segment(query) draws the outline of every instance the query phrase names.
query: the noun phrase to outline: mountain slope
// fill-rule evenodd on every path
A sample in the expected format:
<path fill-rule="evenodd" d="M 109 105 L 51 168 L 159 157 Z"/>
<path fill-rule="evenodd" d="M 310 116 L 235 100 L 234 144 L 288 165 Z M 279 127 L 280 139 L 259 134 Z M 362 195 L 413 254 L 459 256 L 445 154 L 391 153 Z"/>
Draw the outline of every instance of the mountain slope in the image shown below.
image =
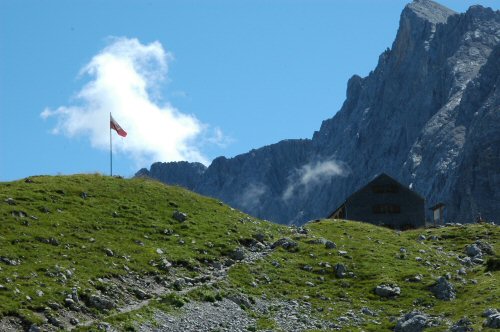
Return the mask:
<path fill-rule="evenodd" d="M 218 158 L 206 169 L 192 188 L 199 193 L 216 197 L 255 216 L 286 224 L 300 224 L 308 220 L 325 217 L 349 195 L 382 171 L 410 186 L 427 199 L 428 206 L 441 202 L 446 203 L 447 221 L 472 222 L 481 213 L 483 218 L 497 221 L 500 214 L 500 165 L 498 150 L 500 105 L 497 84 L 499 78 L 498 53 L 500 38 L 500 12 L 478 6 L 471 7 L 466 13 L 458 14 L 430 0 L 416 0 L 405 7 L 401 15 L 400 24 L 394 44 L 380 56 L 377 67 L 366 77 L 354 76 L 348 81 L 346 99 L 340 111 L 332 118 L 324 121 L 311 140 L 289 140 L 254 150 L 231 159 Z M 156 172 L 141 170 L 140 175 L 148 175 L 167 183 L 184 184 L 172 169 L 173 164 L 153 164 Z"/>
<path fill-rule="evenodd" d="M 432 331 L 442 331 L 454 325 L 478 329 L 500 323 L 500 316 L 493 308 L 500 300 L 500 258 L 495 253 L 500 243 L 500 228 L 490 223 L 401 232 L 358 222 L 331 220 L 308 224 L 304 228 L 286 227 L 252 218 L 215 200 L 150 180 L 113 178 L 96 175 L 77 175 L 61 177 L 32 177 L 27 180 L 0 184 L 0 331 L 56 331 L 62 329 L 84 331 L 305 331 L 384 331 L 407 325 L 405 315 L 418 309 L 418 323 Z"/>

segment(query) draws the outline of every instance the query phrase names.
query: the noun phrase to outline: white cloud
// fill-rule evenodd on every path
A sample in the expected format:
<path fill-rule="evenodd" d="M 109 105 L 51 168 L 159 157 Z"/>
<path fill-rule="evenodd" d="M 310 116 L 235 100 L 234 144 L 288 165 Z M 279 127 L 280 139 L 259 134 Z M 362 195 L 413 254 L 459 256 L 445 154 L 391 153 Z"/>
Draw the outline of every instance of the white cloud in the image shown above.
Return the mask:
<path fill-rule="evenodd" d="M 345 177 L 349 172 L 348 167 L 344 164 L 335 160 L 326 160 L 324 161 L 317 161 L 306 164 L 295 170 L 288 180 L 288 185 L 284 191 L 282 196 L 283 200 L 287 201 L 295 195 L 303 195 L 308 194 L 310 190 L 316 186 L 329 180 L 333 177 L 340 176 Z"/>
<path fill-rule="evenodd" d="M 199 147 L 206 138 L 199 139 L 210 127 L 200 122 L 194 115 L 184 114 L 168 103 L 159 106 L 158 98 L 154 98 L 160 83 L 166 78 L 169 61 L 173 58 L 171 54 L 165 51 L 159 41 L 145 45 L 136 39 L 116 38 L 80 70 L 80 75 L 87 75 L 91 78 L 76 95 L 76 104 L 68 106 L 61 106 L 56 109 L 47 108 L 40 114 L 43 119 L 52 117 L 57 118 L 57 124 L 52 132 L 56 134 L 62 133 L 70 137 L 82 135 L 88 136 L 92 147 L 106 150 L 109 146 L 109 112 L 113 114 L 114 119 L 128 132 L 128 136 L 122 139 L 115 135 L 113 143 L 114 150 L 129 155 L 140 165 L 154 161 L 165 161 L 184 160 L 208 163 L 206 157 L 200 152 Z M 216 129 L 215 141 L 223 140 L 224 135 Z"/>
<path fill-rule="evenodd" d="M 260 203 L 261 197 L 269 190 L 266 186 L 262 184 L 249 184 L 243 191 L 238 200 L 241 206 L 245 208 L 250 209 L 257 207 Z"/>

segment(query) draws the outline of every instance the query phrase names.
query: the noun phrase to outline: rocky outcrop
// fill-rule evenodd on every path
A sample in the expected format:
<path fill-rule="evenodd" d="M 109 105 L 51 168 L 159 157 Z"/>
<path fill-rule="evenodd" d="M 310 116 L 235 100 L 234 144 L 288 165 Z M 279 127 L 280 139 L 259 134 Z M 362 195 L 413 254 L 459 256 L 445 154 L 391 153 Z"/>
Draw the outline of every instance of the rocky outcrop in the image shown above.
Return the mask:
<path fill-rule="evenodd" d="M 167 182 L 173 185 L 179 185 L 191 190 L 193 190 L 195 187 L 201 180 L 206 168 L 207 167 L 200 163 L 192 163 L 184 161 L 174 162 L 165 163 L 157 162 L 151 165 L 150 170 L 144 168 L 138 171 L 135 176 L 140 177 L 149 177 L 162 180 L 168 179 Z"/>
<path fill-rule="evenodd" d="M 340 111 L 332 118 L 324 121 L 311 140 L 287 140 L 228 159 L 222 157 L 215 159 L 206 170 L 198 164 L 181 163 L 153 164 L 150 171 L 140 171 L 164 182 L 183 185 L 200 193 L 218 198 L 255 216 L 282 223 L 300 224 L 308 220 L 325 217 L 349 195 L 380 173 L 387 173 L 425 197 L 429 206 L 439 202 L 446 203 L 446 221 L 472 222 L 481 213 L 482 218 L 498 222 L 500 194 L 500 95 L 498 89 L 500 77 L 500 12 L 478 6 L 471 7 L 466 13 L 458 14 L 430 0 L 416 0 L 403 9 L 397 35 L 392 47 L 381 54 L 377 67 L 366 77 L 354 76 L 348 81 L 346 99 Z"/>

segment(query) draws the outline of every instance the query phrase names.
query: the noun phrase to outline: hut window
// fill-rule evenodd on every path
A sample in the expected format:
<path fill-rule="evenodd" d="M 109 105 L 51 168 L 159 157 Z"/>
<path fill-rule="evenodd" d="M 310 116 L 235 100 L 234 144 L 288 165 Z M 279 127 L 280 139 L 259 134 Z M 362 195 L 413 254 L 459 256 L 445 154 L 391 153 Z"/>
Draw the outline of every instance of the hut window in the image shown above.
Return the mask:
<path fill-rule="evenodd" d="M 379 205 L 376 205 L 372 207 L 373 213 L 378 214 L 396 214 L 401 212 L 400 206 L 399 205 L 389 204 L 383 204 Z"/>
<path fill-rule="evenodd" d="M 398 188 L 396 185 L 390 184 L 392 185 L 376 185 L 372 186 L 372 189 L 374 193 L 396 193 L 398 192 Z"/>

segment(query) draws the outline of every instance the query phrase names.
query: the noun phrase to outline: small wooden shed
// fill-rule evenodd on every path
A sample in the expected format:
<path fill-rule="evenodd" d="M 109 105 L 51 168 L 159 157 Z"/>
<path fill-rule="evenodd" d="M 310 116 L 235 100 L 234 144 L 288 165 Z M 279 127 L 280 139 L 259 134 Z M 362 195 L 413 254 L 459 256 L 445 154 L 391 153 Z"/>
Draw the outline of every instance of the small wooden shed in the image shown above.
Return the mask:
<path fill-rule="evenodd" d="M 348 197 L 343 204 L 333 211 L 329 216 L 330 219 L 347 219 L 368 222 L 373 224 L 386 226 L 397 229 L 405 229 L 416 228 L 425 226 L 425 199 L 417 193 L 411 190 L 386 174 L 382 173 L 376 177 L 370 182 Z"/>
<path fill-rule="evenodd" d="M 435 226 L 444 224 L 444 210 L 445 204 L 440 202 L 440 203 L 437 204 L 431 207 L 430 209 L 432 212 L 433 219 L 434 225 Z"/>

